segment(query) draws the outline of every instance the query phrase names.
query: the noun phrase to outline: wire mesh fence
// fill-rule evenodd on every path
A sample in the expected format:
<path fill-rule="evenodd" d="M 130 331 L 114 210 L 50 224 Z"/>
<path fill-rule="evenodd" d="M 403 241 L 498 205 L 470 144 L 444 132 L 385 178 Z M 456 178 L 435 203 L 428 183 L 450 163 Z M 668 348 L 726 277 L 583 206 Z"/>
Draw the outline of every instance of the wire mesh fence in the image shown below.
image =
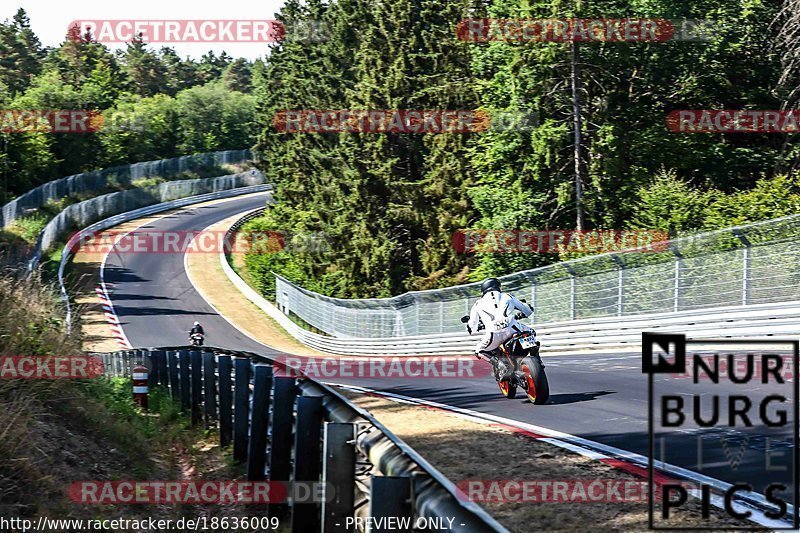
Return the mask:
<path fill-rule="evenodd" d="M 670 240 L 655 251 L 630 250 L 590 256 L 500 277 L 505 291 L 524 299 L 535 308 L 533 322 L 542 323 L 722 307 L 800 301 L 800 214 L 787 217 Z M 283 312 L 294 314 L 309 324 L 332 336 L 361 338 L 410 336 L 462 332 L 464 327 L 459 320 L 479 297 L 479 282 L 442 289 L 412 292 L 386 299 L 336 299 L 305 290 L 276 274 L 276 301 Z"/>

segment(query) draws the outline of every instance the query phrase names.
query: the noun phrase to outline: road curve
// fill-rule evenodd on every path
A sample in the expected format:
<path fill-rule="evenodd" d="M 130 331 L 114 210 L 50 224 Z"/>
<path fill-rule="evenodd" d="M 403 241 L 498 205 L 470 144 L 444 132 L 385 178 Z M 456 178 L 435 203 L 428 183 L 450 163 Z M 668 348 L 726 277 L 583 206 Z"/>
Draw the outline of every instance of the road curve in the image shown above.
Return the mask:
<path fill-rule="evenodd" d="M 647 381 L 641 370 L 641 355 L 622 354 L 546 356 L 547 337 L 543 337 L 543 352 L 550 382 L 551 401 L 545 406 L 533 406 L 525 399 L 508 400 L 501 397 L 493 380 L 487 377 L 466 380 L 427 378 L 381 379 L 352 379 L 339 381 L 504 417 L 567 433 L 644 455 L 648 454 Z M 111 284 L 111 298 L 127 337 L 133 346 L 185 345 L 188 330 L 194 320 L 202 321 L 209 345 L 259 352 L 268 355 L 276 352 L 243 334 L 218 315 L 193 287 L 185 271 L 183 254 L 125 254 L 113 249 L 106 262 L 104 281 Z M 189 208 L 142 226 L 138 231 L 198 231 L 228 217 L 264 205 L 269 193 L 206 206 Z M 776 472 L 765 472 L 763 441 L 742 431 L 727 434 L 728 443 L 743 442 L 746 450 L 735 473 L 738 479 L 758 480 L 754 487 L 760 491 L 760 482 L 769 479 L 775 480 Z M 697 438 L 690 428 L 673 435 L 663 457 L 666 462 L 698 471 L 696 463 Z M 719 434 L 703 438 L 704 451 L 703 474 L 731 482 L 731 472 Z M 684 380 L 666 378 L 660 382 L 674 393 L 687 392 Z M 782 480 L 791 487 L 790 468 Z"/>

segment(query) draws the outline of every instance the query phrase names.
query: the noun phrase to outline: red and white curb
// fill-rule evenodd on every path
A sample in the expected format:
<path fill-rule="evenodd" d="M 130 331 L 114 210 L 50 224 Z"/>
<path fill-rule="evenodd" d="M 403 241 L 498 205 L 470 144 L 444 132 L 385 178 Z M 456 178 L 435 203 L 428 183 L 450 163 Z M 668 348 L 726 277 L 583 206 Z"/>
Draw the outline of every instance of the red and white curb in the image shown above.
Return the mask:
<path fill-rule="evenodd" d="M 357 386 L 334 383 L 325 383 L 328 385 L 397 402 L 450 413 L 476 423 L 505 429 L 573 452 L 590 459 L 595 460 L 642 478 L 648 479 L 648 458 L 642 455 L 565 433 L 511 419 L 422 399 Z M 656 460 L 654 464 L 654 484 L 659 485 L 671 482 L 689 481 L 698 485 L 703 484 L 709 485 L 715 490 L 723 492 L 732 486 L 729 483 L 673 465 Z M 767 503 L 763 495 L 753 492 L 738 492 L 746 499 L 734 500 L 731 506 L 738 511 L 751 511 L 750 520 L 766 528 L 782 528 L 791 527 L 791 522 L 770 519 L 764 513 L 773 506 Z M 711 504 L 724 510 L 723 498 L 712 494 Z M 688 494 L 699 498 L 700 490 L 688 489 Z M 793 516 L 793 508 L 788 504 L 788 515 Z"/>
<path fill-rule="evenodd" d="M 123 349 L 131 349 L 132 347 L 127 338 L 122 328 L 112 302 L 109 296 L 107 284 L 103 280 L 95 289 L 96 294 L 100 300 L 104 315 L 108 323 L 117 344 Z"/>

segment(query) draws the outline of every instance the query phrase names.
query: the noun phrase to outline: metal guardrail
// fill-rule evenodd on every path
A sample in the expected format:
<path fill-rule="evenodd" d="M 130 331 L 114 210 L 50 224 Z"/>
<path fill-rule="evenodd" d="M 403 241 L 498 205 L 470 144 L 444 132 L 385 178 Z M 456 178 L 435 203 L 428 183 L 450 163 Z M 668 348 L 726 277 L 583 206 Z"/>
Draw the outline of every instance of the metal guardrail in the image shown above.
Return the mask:
<path fill-rule="evenodd" d="M 215 152 L 189 155 L 175 158 L 135 163 L 72 175 L 45 183 L 21 195 L 17 198 L 0 207 L 0 228 L 7 226 L 33 209 L 40 208 L 49 201 L 83 192 L 99 191 L 108 186 L 110 180 L 121 183 L 129 183 L 133 180 L 146 177 L 171 177 L 183 172 L 227 164 L 240 163 L 253 159 L 251 150 L 227 150 Z"/>
<path fill-rule="evenodd" d="M 268 191 L 273 189 L 272 184 L 264 184 L 219 191 L 201 195 L 184 198 L 152 205 L 118 214 L 97 222 L 85 228 L 71 237 L 64 247 L 58 270 L 58 278 L 61 295 L 66 308 L 66 325 L 67 333 L 71 333 L 71 309 L 68 295 L 64 281 L 64 274 L 65 268 L 75 250 L 76 244 L 85 236 L 114 226 L 122 223 L 146 216 L 193 204 L 212 200 L 232 197 L 245 194 Z"/>
<path fill-rule="evenodd" d="M 658 247 L 656 252 L 629 251 L 596 255 L 500 277 L 504 288 L 535 307 L 534 322 L 538 325 L 614 317 L 620 321 L 668 312 L 677 313 L 725 308 L 800 302 L 800 214 L 788 217 L 671 240 Z M 280 308 L 297 316 L 306 323 L 334 337 L 370 339 L 460 333 L 462 326 L 458 318 L 467 313 L 480 294 L 477 283 L 434 290 L 411 292 L 391 298 L 359 299 L 332 298 L 302 288 L 276 274 L 276 300 Z"/>
<path fill-rule="evenodd" d="M 273 502 L 268 505 L 268 515 L 289 518 L 292 532 L 345 532 L 354 530 L 352 518 L 360 517 L 408 519 L 412 525 L 421 519 L 452 518 L 452 531 L 474 532 L 507 531 L 477 504 L 459 496 L 455 486 L 411 448 L 372 417 L 330 387 L 294 373 L 262 355 L 210 347 L 178 346 L 89 354 L 101 357 L 108 376 L 129 375 L 134 364 L 143 363 L 149 368 L 149 387 L 161 386 L 194 422 L 218 429 L 221 447 L 232 445 L 233 459 L 246 464 L 247 480 L 295 483 L 321 483 L 320 502 Z"/>
<path fill-rule="evenodd" d="M 227 239 L 230 239 L 233 233 L 234 233 L 240 229 L 248 222 L 262 215 L 266 211 L 266 206 L 259 208 L 254 210 L 247 213 L 243 216 L 235 221 L 233 225 L 226 231 L 226 237 L 225 235 L 226 242 L 232 242 Z"/>

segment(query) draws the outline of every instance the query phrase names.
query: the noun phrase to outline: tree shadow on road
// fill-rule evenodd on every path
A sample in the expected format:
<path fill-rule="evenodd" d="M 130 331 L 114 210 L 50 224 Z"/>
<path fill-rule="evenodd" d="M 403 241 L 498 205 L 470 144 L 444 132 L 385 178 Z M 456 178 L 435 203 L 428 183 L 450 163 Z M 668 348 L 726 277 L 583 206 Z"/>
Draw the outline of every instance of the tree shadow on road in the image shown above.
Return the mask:
<path fill-rule="evenodd" d="M 550 405 L 569 404 L 594 400 L 603 396 L 616 393 L 616 391 L 604 390 L 602 391 L 598 391 L 575 393 L 551 394 L 548 403 Z"/>

